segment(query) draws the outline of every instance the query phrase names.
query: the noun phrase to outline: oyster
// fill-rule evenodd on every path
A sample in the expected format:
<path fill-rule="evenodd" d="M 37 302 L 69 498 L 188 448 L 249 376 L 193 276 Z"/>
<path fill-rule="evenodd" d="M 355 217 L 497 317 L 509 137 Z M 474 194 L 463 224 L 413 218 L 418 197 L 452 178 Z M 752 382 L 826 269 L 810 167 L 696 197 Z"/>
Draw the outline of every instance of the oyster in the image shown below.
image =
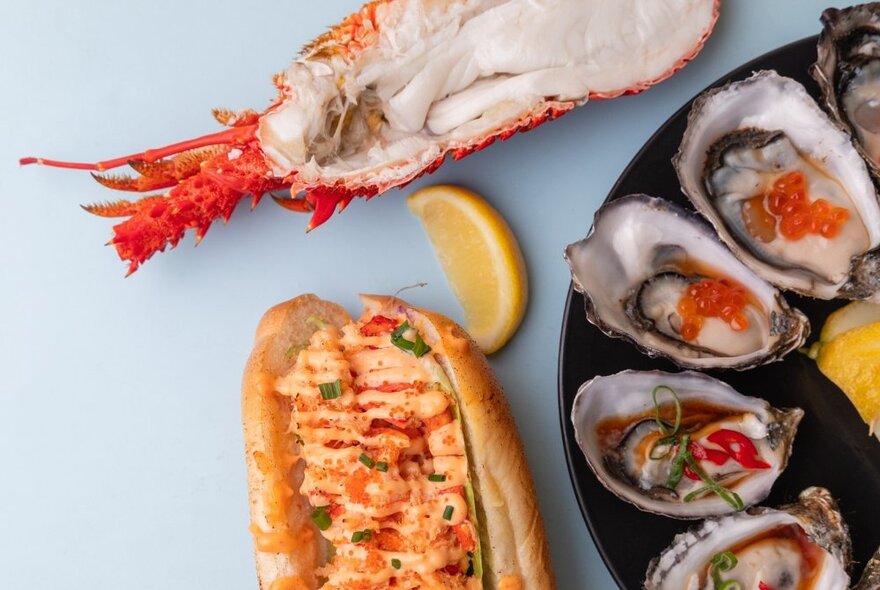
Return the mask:
<path fill-rule="evenodd" d="M 880 589 L 880 548 L 878 548 L 873 557 L 866 566 L 859 583 L 854 590 L 876 590 Z"/>
<path fill-rule="evenodd" d="M 585 383 L 577 393 L 571 415 L 577 441 L 589 464 L 603 485 L 618 496 L 643 510 L 683 519 L 726 514 L 762 502 L 787 464 L 798 425 L 803 415 L 801 409 L 775 409 L 763 400 L 742 395 L 723 382 L 697 372 L 669 373 L 657 371 L 625 371 L 614 375 L 597 377 Z M 703 476 L 717 486 L 714 492 Z M 691 461 L 702 474 L 695 473 Z M 676 459 L 680 467 L 676 476 Z"/>
<path fill-rule="evenodd" d="M 744 369 L 778 359 L 803 343 L 809 331 L 808 321 L 802 313 L 790 308 L 778 292 L 743 265 L 720 243 L 711 228 L 695 215 L 665 200 L 644 195 L 631 195 L 607 203 L 597 212 L 592 229 L 586 238 L 567 247 L 565 257 L 571 269 L 575 288 L 584 294 L 587 318 L 609 336 L 628 338 L 651 356 L 662 355 L 687 368 L 729 367 Z"/>
<path fill-rule="evenodd" d="M 694 102 L 680 149 L 673 161 L 683 190 L 697 208 L 713 225 L 734 254 L 764 279 L 780 287 L 823 299 L 835 298 L 868 299 L 880 292 L 880 208 L 872 177 L 850 137 L 826 116 L 798 82 L 765 70 L 749 78 L 703 94 Z"/>
<path fill-rule="evenodd" d="M 829 8 L 822 13 L 823 30 L 819 38 L 817 63 L 811 68 L 811 73 L 816 80 L 822 92 L 824 102 L 835 119 L 850 129 L 858 141 L 867 159 L 876 167 L 880 162 L 880 3 L 869 3 L 843 9 Z"/>
<path fill-rule="evenodd" d="M 671 546 L 650 563 L 644 586 L 646 590 L 718 589 L 727 581 L 739 582 L 738 588 L 770 587 L 776 589 L 815 588 L 825 590 L 845 590 L 850 582 L 847 570 L 851 561 L 851 544 L 846 526 L 835 502 L 827 490 L 813 487 L 801 492 L 798 503 L 777 509 L 756 508 L 744 513 L 708 520 L 687 532 L 676 536 Z"/>

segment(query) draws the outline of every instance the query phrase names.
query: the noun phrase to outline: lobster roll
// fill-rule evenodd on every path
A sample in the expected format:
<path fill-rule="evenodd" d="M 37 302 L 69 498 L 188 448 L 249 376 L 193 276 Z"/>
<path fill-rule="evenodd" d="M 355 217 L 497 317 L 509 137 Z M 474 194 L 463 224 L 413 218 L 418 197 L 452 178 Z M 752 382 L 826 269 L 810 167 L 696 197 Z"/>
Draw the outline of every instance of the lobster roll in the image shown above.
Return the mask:
<path fill-rule="evenodd" d="M 352 320 L 340 306 L 305 294 L 270 309 L 261 320 L 243 381 L 243 415 L 251 517 L 258 576 L 262 590 L 482 589 L 542 590 L 555 588 L 545 534 L 528 466 L 507 401 L 485 358 L 464 330 L 447 318 L 387 296 L 362 296 L 364 311 L 360 320 Z"/>

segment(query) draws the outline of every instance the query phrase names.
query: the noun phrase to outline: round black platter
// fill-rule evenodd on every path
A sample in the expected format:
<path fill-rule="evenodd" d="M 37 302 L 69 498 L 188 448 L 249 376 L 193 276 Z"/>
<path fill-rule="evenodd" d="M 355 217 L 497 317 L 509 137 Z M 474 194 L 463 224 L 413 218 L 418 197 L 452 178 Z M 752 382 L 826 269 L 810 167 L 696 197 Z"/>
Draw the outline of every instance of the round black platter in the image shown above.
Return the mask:
<path fill-rule="evenodd" d="M 800 491 L 810 486 L 824 486 L 837 498 L 852 535 L 855 563 L 852 574 L 855 581 L 867 561 L 880 544 L 880 443 L 873 437 L 843 393 L 820 373 L 812 360 L 794 352 L 782 361 L 746 371 L 708 371 L 743 393 L 762 397 L 779 407 L 801 407 L 807 412 L 796 437 L 792 460 L 764 504 L 772 507 L 795 501 Z M 673 363 L 644 355 L 628 342 L 607 337 L 585 319 L 583 296 L 570 287 L 562 327 L 559 361 L 560 418 L 569 472 L 583 517 L 605 562 L 620 587 L 629 590 L 640 589 L 649 561 L 671 543 L 674 535 L 696 524 L 645 513 L 615 497 L 599 483 L 576 443 L 570 416 L 573 400 L 580 384 L 597 375 L 606 375 L 627 369 L 650 369 L 677 370 Z M 612 200 L 631 193 L 644 193 L 659 196 L 687 205 L 670 160 L 678 149 L 690 107 L 689 102 L 666 122 L 642 148 L 619 179 L 607 199 Z M 803 83 L 815 98 L 819 90 L 807 71 L 816 58 L 816 37 L 810 37 L 765 54 L 718 81 L 713 87 L 744 78 L 759 69 L 774 69 Z M 845 303 L 820 301 L 787 294 L 788 301 L 809 315 L 815 336 L 829 313 Z"/>

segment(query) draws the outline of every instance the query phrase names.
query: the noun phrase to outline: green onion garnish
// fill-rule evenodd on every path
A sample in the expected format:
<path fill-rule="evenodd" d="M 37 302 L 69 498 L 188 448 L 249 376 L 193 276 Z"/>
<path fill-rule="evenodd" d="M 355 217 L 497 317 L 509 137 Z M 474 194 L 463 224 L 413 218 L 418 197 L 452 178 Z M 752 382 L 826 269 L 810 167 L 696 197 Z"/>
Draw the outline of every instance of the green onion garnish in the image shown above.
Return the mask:
<path fill-rule="evenodd" d="M 325 531 L 331 526 L 332 520 L 327 510 L 329 506 L 321 506 L 314 509 L 311 514 L 311 518 L 316 525 L 320 530 Z"/>
<path fill-rule="evenodd" d="M 342 384 L 341 379 L 337 379 L 336 381 L 328 383 L 323 383 L 318 385 L 322 398 L 325 400 L 329 400 L 339 398 L 342 394 Z"/>
<path fill-rule="evenodd" d="M 401 569 L 402 565 L 400 559 L 394 558 L 392 559 L 391 560 L 391 566 L 396 570 L 397 570 Z"/>
<path fill-rule="evenodd" d="M 724 581 L 721 578 L 721 573 L 730 571 L 737 565 L 738 561 L 735 555 L 730 550 L 714 555 L 711 561 L 710 568 L 710 573 L 714 583 L 715 590 L 741 590 L 741 585 L 737 582 L 732 580 Z"/>
<path fill-rule="evenodd" d="M 369 457 L 366 453 L 362 453 L 359 457 L 359 461 L 363 464 L 369 468 L 373 468 L 375 465 L 375 461 Z"/>
<path fill-rule="evenodd" d="M 294 437 L 297 443 L 301 445 L 305 444 L 300 434 L 298 433 L 294 433 Z"/>
<path fill-rule="evenodd" d="M 671 464 L 669 477 L 666 486 L 668 489 L 673 490 L 678 486 L 683 476 L 684 464 L 689 453 L 688 447 L 690 438 L 690 434 L 684 434 L 679 442 L 679 448 Z"/>
<path fill-rule="evenodd" d="M 424 341 L 418 332 L 405 321 L 392 332 L 391 337 L 392 344 L 403 350 L 411 352 L 414 356 L 418 358 L 429 352 L 431 349 Z M 411 329 L 415 332 L 415 341 L 407 340 L 404 336 L 406 332 Z"/>
<path fill-rule="evenodd" d="M 432 482 L 444 482 L 446 479 L 446 475 L 442 474 L 433 473 L 428 476 L 428 480 Z"/>
<path fill-rule="evenodd" d="M 371 540 L 373 534 L 371 529 L 365 529 L 361 531 L 357 531 L 352 534 L 351 541 L 353 543 L 358 543 L 362 541 L 367 541 Z"/>
<path fill-rule="evenodd" d="M 449 505 L 447 505 L 444 510 L 443 515 L 442 515 L 444 520 L 451 520 L 454 510 L 453 506 Z"/>
<path fill-rule="evenodd" d="M 730 505 L 737 511 L 742 511 L 745 507 L 744 503 L 738 494 L 720 485 L 706 473 L 689 452 L 688 452 L 685 459 L 689 467 L 698 475 L 705 485 L 704 487 L 694 491 L 685 496 L 683 500 L 685 502 L 693 501 L 697 496 L 706 491 L 712 491 Z"/>
<path fill-rule="evenodd" d="M 388 470 L 388 464 L 389 463 L 382 461 L 376 463 L 375 467 L 377 471 L 383 472 L 387 472 Z"/>
<path fill-rule="evenodd" d="M 655 407 L 655 420 L 661 432 L 666 436 L 675 436 L 678 432 L 680 427 L 682 415 L 682 406 L 676 391 L 667 385 L 657 385 L 652 392 L 652 396 Z M 671 428 L 661 417 L 661 404 L 658 400 L 658 394 L 664 390 L 669 391 L 672 396 L 676 414 L 675 421 Z"/>

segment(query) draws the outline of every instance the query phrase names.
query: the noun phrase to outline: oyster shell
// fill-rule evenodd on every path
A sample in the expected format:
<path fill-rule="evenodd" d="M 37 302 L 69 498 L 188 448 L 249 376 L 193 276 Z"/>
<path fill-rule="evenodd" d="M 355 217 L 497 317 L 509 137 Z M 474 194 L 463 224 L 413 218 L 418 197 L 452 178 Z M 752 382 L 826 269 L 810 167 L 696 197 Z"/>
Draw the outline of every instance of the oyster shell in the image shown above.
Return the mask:
<path fill-rule="evenodd" d="M 823 30 L 819 37 L 817 62 L 811 69 L 811 73 L 821 89 L 824 102 L 834 118 L 849 129 L 857 139 L 859 145 L 868 161 L 876 167 L 880 161 L 880 3 L 867 3 L 843 9 L 829 8 L 822 13 Z"/>
<path fill-rule="evenodd" d="M 880 206 L 871 175 L 849 135 L 825 115 L 800 84 L 773 71 L 761 71 L 746 79 L 703 94 L 694 102 L 680 149 L 673 161 L 685 194 L 711 223 L 736 256 L 766 280 L 782 288 L 825 299 L 840 297 L 866 300 L 880 292 Z"/>
<path fill-rule="evenodd" d="M 775 481 L 787 465 L 796 431 L 803 414 L 801 409 L 775 409 L 764 400 L 742 395 L 726 384 L 703 374 L 689 371 L 675 374 L 658 371 L 625 371 L 614 375 L 596 377 L 581 386 L 574 401 L 571 418 L 574 425 L 576 439 L 589 464 L 602 484 L 619 497 L 643 510 L 682 519 L 700 518 L 734 512 L 736 508 L 712 491 L 699 494 L 691 501 L 684 501 L 688 494 L 704 487 L 705 482 L 684 477 L 671 489 L 667 488 L 674 458 L 678 455 L 678 444 L 671 444 L 662 458 L 655 451 L 664 451 L 657 442 L 664 436 L 656 419 L 655 388 L 670 388 L 675 391 L 681 407 L 681 431 L 689 430 L 690 448 L 696 445 L 724 458 L 718 464 L 707 457 L 698 462 L 708 476 L 740 497 L 745 507 L 759 503 L 768 495 Z M 743 433 L 755 447 L 755 456 L 767 465 L 761 468 L 743 466 L 711 437 L 721 431 Z M 670 392 L 657 389 L 661 416 L 668 425 L 674 421 L 675 405 Z"/>
<path fill-rule="evenodd" d="M 865 568 L 864 572 L 860 581 L 854 590 L 876 590 L 880 589 L 880 547 L 868 563 Z"/>
<path fill-rule="evenodd" d="M 789 307 L 780 294 L 741 263 L 720 243 L 711 228 L 695 215 L 665 200 L 644 195 L 631 195 L 607 203 L 597 212 L 592 229 L 586 238 L 567 247 L 565 257 L 571 269 L 575 288 L 584 294 L 587 318 L 609 336 L 627 338 L 651 356 L 662 355 L 687 368 L 729 367 L 742 369 L 777 360 L 803 343 L 809 331 L 809 323 L 802 313 Z M 737 330 L 720 318 L 706 318 L 698 334 L 690 340 L 682 336 L 682 317 L 677 307 L 690 286 L 706 279 L 723 280 L 741 287 L 748 302 L 743 309 L 747 325 Z"/>
<path fill-rule="evenodd" d="M 851 544 L 848 531 L 835 501 L 827 490 L 813 487 L 801 492 L 798 503 L 777 509 L 755 508 L 744 513 L 708 520 L 687 532 L 676 536 L 671 546 L 649 564 L 644 586 L 646 590 L 714 589 L 711 563 L 714 557 L 728 551 L 735 555 L 737 562 L 733 568 L 719 573 L 724 579 L 738 581 L 741 588 L 757 588 L 760 581 L 773 588 L 820 588 L 824 590 L 845 590 L 850 582 L 847 570 L 851 561 Z M 804 579 L 805 572 L 812 572 L 811 577 Z"/>

